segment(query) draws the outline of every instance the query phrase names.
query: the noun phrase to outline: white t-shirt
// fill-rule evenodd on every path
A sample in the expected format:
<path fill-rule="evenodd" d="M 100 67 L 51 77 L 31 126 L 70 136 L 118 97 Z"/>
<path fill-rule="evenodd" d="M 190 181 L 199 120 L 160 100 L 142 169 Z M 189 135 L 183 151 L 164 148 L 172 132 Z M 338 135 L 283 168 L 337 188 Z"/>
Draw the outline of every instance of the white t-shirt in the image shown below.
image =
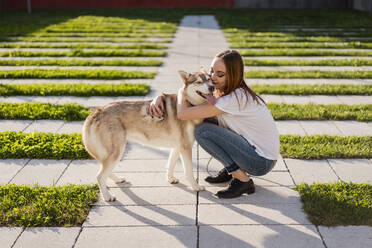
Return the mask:
<path fill-rule="evenodd" d="M 223 127 L 233 131 L 242 136 L 252 145 L 256 147 L 256 152 L 261 156 L 267 159 L 276 160 L 279 154 L 280 141 L 279 140 L 279 134 L 273 118 L 265 103 L 259 104 L 248 94 L 248 105 L 247 102 L 247 97 L 242 88 L 239 88 L 227 95 L 217 98 L 216 107 L 225 113 L 218 115 L 218 123 Z M 237 98 L 240 100 L 238 104 Z"/>

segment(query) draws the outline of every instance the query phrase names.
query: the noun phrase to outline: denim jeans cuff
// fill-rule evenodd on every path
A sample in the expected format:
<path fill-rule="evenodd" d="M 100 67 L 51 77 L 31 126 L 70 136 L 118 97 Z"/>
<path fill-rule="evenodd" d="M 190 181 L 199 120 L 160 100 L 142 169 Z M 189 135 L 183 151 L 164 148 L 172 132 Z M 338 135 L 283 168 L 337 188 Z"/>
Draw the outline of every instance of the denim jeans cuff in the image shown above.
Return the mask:
<path fill-rule="evenodd" d="M 231 164 L 230 166 L 226 167 L 225 168 L 229 174 L 230 174 L 235 171 L 241 168 L 235 163 Z"/>

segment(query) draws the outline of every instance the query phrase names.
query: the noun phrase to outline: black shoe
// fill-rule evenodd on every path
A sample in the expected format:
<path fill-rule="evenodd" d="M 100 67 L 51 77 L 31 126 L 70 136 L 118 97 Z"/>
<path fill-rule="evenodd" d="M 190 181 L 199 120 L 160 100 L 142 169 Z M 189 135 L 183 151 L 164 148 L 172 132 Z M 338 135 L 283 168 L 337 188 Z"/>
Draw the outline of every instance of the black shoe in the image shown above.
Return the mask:
<path fill-rule="evenodd" d="M 238 197 L 245 193 L 250 194 L 254 193 L 255 191 L 255 187 L 252 179 L 251 179 L 247 182 L 243 182 L 237 179 L 233 179 L 230 184 L 228 188 L 224 190 L 218 191 L 215 195 L 220 198 L 233 198 Z"/>
<path fill-rule="evenodd" d="M 206 182 L 213 183 L 222 183 L 230 181 L 232 178 L 232 176 L 228 174 L 228 173 L 224 167 L 223 169 L 218 172 L 217 176 L 209 176 L 204 179 Z"/>

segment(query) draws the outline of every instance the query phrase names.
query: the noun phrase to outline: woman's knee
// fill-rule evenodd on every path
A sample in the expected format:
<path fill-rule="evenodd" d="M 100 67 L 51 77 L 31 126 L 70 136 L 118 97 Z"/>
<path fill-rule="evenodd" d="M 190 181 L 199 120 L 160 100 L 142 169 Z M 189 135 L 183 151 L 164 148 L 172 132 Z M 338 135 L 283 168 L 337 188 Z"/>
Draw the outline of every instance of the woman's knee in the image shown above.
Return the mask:
<path fill-rule="evenodd" d="M 196 139 L 197 140 L 201 138 L 208 130 L 209 128 L 209 124 L 205 123 L 203 123 L 197 126 L 196 127 L 194 131 L 194 135 Z"/>

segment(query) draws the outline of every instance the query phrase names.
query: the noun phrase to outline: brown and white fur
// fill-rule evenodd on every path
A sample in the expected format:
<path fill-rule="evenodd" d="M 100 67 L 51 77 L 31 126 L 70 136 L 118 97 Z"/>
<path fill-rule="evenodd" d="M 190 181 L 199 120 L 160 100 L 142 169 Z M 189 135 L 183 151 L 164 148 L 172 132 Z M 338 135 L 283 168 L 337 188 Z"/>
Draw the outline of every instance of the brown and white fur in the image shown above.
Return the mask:
<path fill-rule="evenodd" d="M 200 124 L 203 120 L 199 119 L 195 120 L 179 120 L 177 117 L 177 94 L 169 95 L 164 94 L 164 114 L 162 118 L 154 118 L 149 115 L 146 110 L 152 100 L 113 102 L 97 110 L 88 116 L 83 127 L 82 137 L 86 150 L 90 155 L 101 163 L 100 169 L 97 175 L 97 179 L 99 187 L 105 201 L 115 201 L 115 196 L 110 193 L 107 187 L 106 181 L 108 177 L 118 184 L 124 182 L 125 179 L 117 177 L 112 171 L 123 155 L 127 141 L 135 141 L 147 145 L 158 147 L 172 148 L 171 149 L 167 165 L 167 178 L 169 183 L 178 183 L 178 179 L 174 178 L 174 168 L 179 156 L 181 157 L 185 175 L 192 188 L 197 191 L 204 190 L 203 186 L 198 185 L 193 176 L 192 163 L 192 148 L 194 141 L 194 130 L 196 125 Z M 187 101 L 193 105 L 197 105 L 207 103 L 202 94 L 212 94 L 214 89 L 209 76 L 202 67 L 202 72 L 190 74 L 183 71 L 179 71 L 184 83 L 183 85 Z"/>

